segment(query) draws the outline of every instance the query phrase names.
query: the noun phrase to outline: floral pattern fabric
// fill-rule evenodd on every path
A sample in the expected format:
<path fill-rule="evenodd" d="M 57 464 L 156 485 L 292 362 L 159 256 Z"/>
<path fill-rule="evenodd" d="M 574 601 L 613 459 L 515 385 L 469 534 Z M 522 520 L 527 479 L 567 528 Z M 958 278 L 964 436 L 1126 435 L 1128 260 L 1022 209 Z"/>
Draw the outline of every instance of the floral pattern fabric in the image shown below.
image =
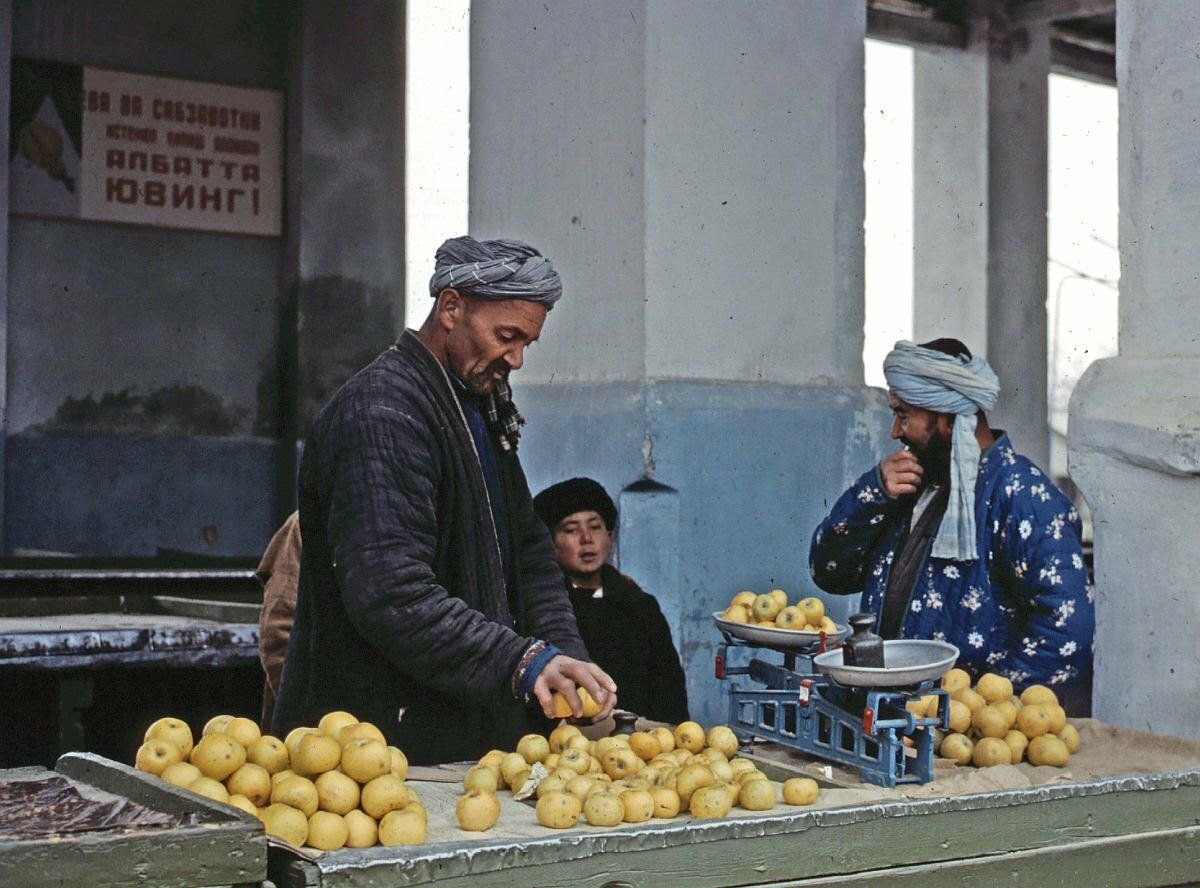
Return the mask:
<path fill-rule="evenodd" d="M 1031 460 L 1017 453 L 1003 433 L 982 456 L 974 497 L 980 559 L 962 562 L 926 557 L 909 601 L 901 636 L 945 640 L 960 648 L 960 665 L 977 675 L 990 670 L 1009 677 L 1018 688 L 1037 683 L 1065 687 L 1091 673 L 1094 605 L 1082 552 L 1079 516 L 1070 501 Z M 861 593 L 861 609 L 879 615 L 891 567 L 902 543 L 905 509 L 885 491 L 878 465 L 864 474 L 841 496 L 813 536 L 809 566 L 815 582 L 826 591 L 839 594 Z"/>

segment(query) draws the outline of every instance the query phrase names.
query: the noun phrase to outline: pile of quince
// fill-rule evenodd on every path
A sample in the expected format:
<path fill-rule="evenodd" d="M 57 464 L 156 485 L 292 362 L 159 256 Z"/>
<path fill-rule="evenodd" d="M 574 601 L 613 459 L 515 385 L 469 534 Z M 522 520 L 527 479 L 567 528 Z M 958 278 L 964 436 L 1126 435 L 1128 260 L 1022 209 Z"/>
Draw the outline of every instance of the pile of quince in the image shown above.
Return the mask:
<path fill-rule="evenodd" d="M 941 687 L 950 694 L 950 732 L 939 736 L 936 747 L 938 755 L 962 765 L 972 764 L 978 767 L 1019 763 L 1026 760 L 1032 764 L 1065 767 L 1071 754 L 1079 748 L 1080 738 L 1077 729 L 1067 722 L 1067 715 L 1051 688 L 1041 685 L 1030 685 L 1017 696 L 1009 679 L 994 673 L 983 674 L 973 688 L 969 673 L 956 667 L 942 676 Z M 930 695 L 908 701 L 905 707 L 918 716 L 936 716 L 937 696 Z"/>
<path fill-rule="evenodd" d="M 721 617 L 727 621 L 768 626 L 796 631 L 835 633 L 838 626 L 826 615 L 822 599 L 815 597 L 802 598 L 794 605 L 789 605 L 787 593 L 781 589 L 774 589 L 767 593 L 757 594 L 749 590 L 738 591 Z"/>
<path fill-rule="evenodd" d="M 316 727 L 297 727 L 283 740 L 263 734 L 250 718 L 219 715 L 207 721 L 197 743 L 186 721 L 170 717 L 159 718 L 148 728 L 134 765 L 168 782 L 255 815 L 263 822 L 266 832 L 298 845 L 324 850 L 421 843 L 426 839 L 427 816 L 418 794 L 404 782 L 409 764 L 401 749 L 388 745 L 380 729 L 341 710 L 326 714 Z"/>
<path fill-rule="evenodd" d="M 706 731 L 699 723 L 689 720 L 673 728 L 665 727 L 590 740 L 574 725 L 562 723 L 547 736 L 532 734 L 523 736 L 512 753 L 493 748 L 470 769 L 463 781 L 465 792 L 458 804 L 459 823 L 466 830 L 486 830 L 495 823 L 501 810 L 494 793 L 505 790 L 520 794 L 538 763 L 548 773 L 535 785 L 537 822 L 551 828 L 573 828 L 582 817 L 592 827 L 644 822 L 654 818 L 672 818 L 684 811 L 699 819 L 727 817 L 735 805 L 750 811 L 772 810 L 777 801 L 777 789 L 750 760 L 736 756 L 739 741 L 728 726 L 715 726 Z M 791 778 L 782 785 L 783 800 L 790 805 L 810 805 L 818 796 L 818 784 L 810 778 Z"/>

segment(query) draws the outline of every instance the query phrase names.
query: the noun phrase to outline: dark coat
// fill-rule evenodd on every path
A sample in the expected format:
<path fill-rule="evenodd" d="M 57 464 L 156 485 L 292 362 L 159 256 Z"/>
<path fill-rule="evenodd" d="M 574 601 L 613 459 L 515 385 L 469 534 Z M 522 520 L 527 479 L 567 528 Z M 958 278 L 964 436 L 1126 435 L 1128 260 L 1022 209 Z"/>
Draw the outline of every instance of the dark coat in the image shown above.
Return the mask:
<path fill-rule="evenodd" d="M 591 590 L 571 588 L 571 599 L 582 636 L 595 662 L 613 678 L 618 688 L 618 706 L 652 720 L 676 723 L 689 719 L 684 673 L 667 624 L 656 599 L 610 565 L 604 564 L 601 576 L 603 598 L 595 599 Z"/>
<path fill-rule="evenodd" d="M 545 727 L 539 711 L 514 697 L 511 678 L 523 654 L 536 638 L 548 641 L 575 658 L 587 658 L 547 531 L 532 509 L 527 483 L 515 453 L 498 454 L 512 545 L 517 587 L 506 591 L 500 551 L 480 461 L 455 392 L 443 367 L 413 333 L 409 332 L 345 384 L 318 415 L 300 467 L 300 521 L 304 541 L 297 608 L 273 722 L 276 733 L 317 721 L 327 710 L 344 709 L 378 726 L 415 764 L 475 758 L 492 746 L 511 748 L 522 733 Z"/>

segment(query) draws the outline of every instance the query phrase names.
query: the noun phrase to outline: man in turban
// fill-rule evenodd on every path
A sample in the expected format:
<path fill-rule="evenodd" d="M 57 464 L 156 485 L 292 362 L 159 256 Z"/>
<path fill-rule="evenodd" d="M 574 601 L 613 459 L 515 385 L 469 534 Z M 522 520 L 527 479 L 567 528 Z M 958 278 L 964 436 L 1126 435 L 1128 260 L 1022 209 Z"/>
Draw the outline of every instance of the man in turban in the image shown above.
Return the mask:
<path fill-rule="evenodd" d="M 641 589 L 636 582 L 608 563 L 618 519 L 616 506 L 601 484 L 590 478 L 574 478 L 549 486 L 534 498 L 534 508 L 553 535 L 558 563 L 562 569 L 583 640 L 596 663 L 616 681 L 621 690 L 622 707 L 652 720 L 675 723 L 688 720 L 686 685 L 680 659 L 672 641 L 670 629 L 655 598 Z"/>
<path fill-rule="evenodd" d="M 419 331 L 410 331 L 347 382 L 317 416 L 299 468 L 299 512 L 303 541 L 297 602 L 273 718 L 276 732 L 315 722 L 326 712 L 342 708 L 375 725 L 416 764 L 476 758 L 492 746 L 512 747 L 522 734 L 547 727 L 554 690 L 563 694 L 577 717 L 583 714 L 576 686 L 585 688 L 608 715 L 616 701 L 616 685 L 587 657 L 547 530 L 535 513 L 516 451 L 521 417 L 512 402 L 507 378 L 522 366 L 524 349 L 538 339 L 548 313 L 561 294 L 559 275 L 535 248 L 519 242 L 458 237 L 440 246 L 430 287 L 435 304 Z"/>
<path fill-rule="evenodd" d="M 929 638 L 950 641 L 960 649 L 960 665 L 977 676 L 990 671 L 1009 677 L 1018 689 L 1037 682 L 1055 688 L 1075 716 L 1089 712 L 1094 610 L 1080 539 L 1080 519 L 1071 502 L 1034 463 L 1016 452 L 1006 432 L 989 427 L 986 416 L 999 396 L 999 381 L 989 365 L 956 339 L 940 339 L 919 346 L 901 340 L 883 362 L 894 419 L 891 433 L 904 447 L 867 471 L 841 496 L 812 536 L 810 572 L 821 589 L 838 594 L 861 593 L 861 608 L 878 616 L 878 632 L 885 638 Z"/>

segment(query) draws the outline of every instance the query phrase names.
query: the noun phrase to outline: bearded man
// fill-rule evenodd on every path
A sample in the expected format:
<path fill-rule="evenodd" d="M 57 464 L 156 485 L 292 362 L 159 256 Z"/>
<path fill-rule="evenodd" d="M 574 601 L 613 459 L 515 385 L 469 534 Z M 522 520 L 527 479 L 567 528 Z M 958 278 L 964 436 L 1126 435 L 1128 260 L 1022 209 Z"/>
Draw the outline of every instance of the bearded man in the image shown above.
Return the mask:
<path fill-rule="evenodd" d="M 276 733 L 315 722 L 328 710 L 344 709 L 380 728 L 416 764 L 476 758 L 492 746 L 511 748 L 522 734 L 548 727 L 532 704 L 534 698 L 547 718 L 553 713 L 552 691 L 563 693 L 577 718 L 583 715 L 576 685 L 584 687 L 603 706 L 596 719 L 606 717 L 616 702 L 616 685 L 587 657 L 547 530 L 535 513 L 516 450 L 522 418 L 511 400 L 508 375 L 522 366 L 524 349 L 539 338 L 548 313 L 561 294 L 559 275 L 536 249 L 520 242 L 459 237 L 442 243 L 429 289 L 436 302 L 419 331 L 410 331 L 346 383 L 320 412 L 304 450 L 299 479 L 300 527 L 303 539 L 297 603 L 273 718 Z"/>
<path fill-rule="evenodd" d="M 1094 608 L 1081 546 L 1079 517 L 1071 502 L 1034 463 L 1015 451 L 1006 431 L 989 428 L 986 415 L 999 397 L 999 381 L 989 365 L 956 339 L 940 339 L 920 345 L 899 341 L 883 362 L 894 418 L 891 435 L 905 446 L 862 475 L 839 499 L 813 536 L 809 559 L 812 576 L 821 589 L 838 594 L 861 594 L 861 609 L 876 614 L 878 631 L 885 639 L 903 637 L 947 640 L 960 648 L 960 665 L 977 676 L 990 670 L 1010 678 L 1018 689 L 1037 683 L 1053 686 L 1073 716 L 1089 712 Z"/>

